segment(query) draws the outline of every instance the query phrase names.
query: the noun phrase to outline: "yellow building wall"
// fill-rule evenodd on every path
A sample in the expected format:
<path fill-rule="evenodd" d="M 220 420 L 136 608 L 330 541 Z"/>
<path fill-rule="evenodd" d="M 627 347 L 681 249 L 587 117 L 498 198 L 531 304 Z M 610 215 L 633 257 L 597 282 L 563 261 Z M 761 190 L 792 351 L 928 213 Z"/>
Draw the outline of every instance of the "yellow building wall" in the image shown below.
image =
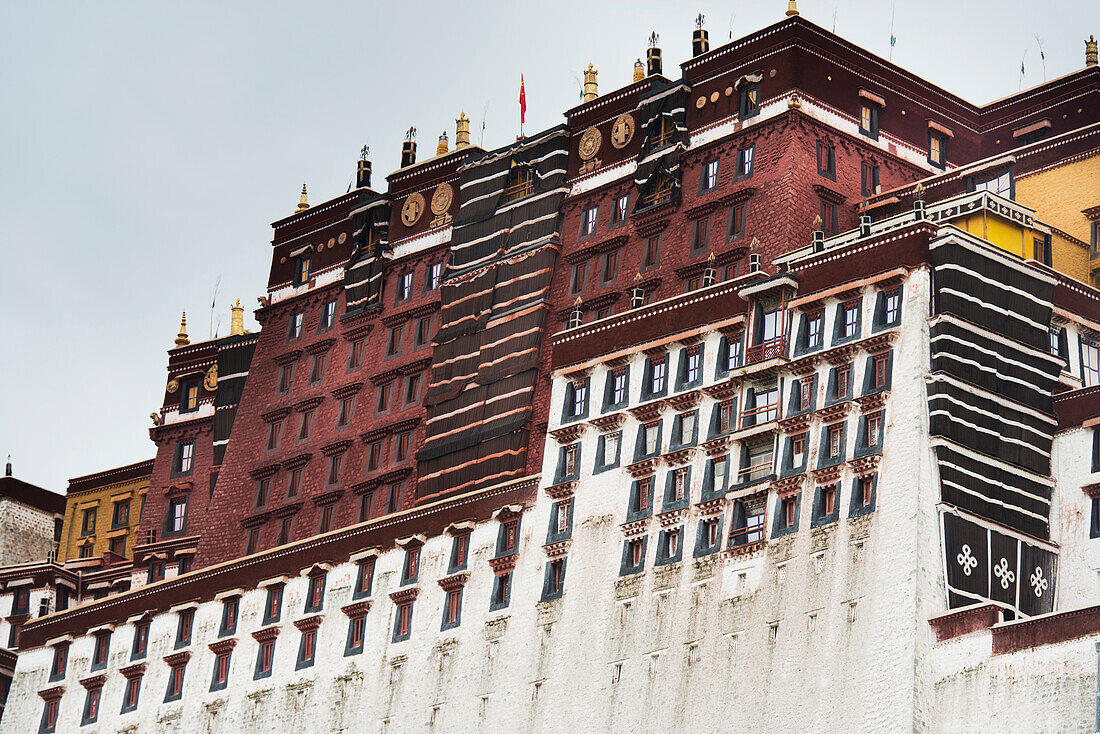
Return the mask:
<path fill-rule="evenodd" d="M 1090 242 L 1090 222 L 1081 212 L 1086 209 L 1100 205 L 1100 153 L 1090 157 L 1016 179 L 1015 184 L 1016 201 L 1035 210 L 1037 219 L 1086 243 Z M 1053 266 L 1071 277 L 1089 283 L 1088 251 L 1078 244 L 1063 238 L 1056 238 L 1053 244 Z"/>
<path fill-rule="evenodd" d="M 150 478 L 144 477 L 68 494 L 59 552 L 59 563 L 79 558 L 81 546 L 92 545 L 91 557 L 98 557 L 108 550 L 112 538 L 122 535 L 126 536 L 125 557 L 131 557 L 140 520 L 142 500 L 147 491 Z M 112 528 L 114 502 L 130 498 L 129 524 L 118 528 Z M 83 511 L 91 507 L 96 507 L 96 521 L 93 534 L 82 535 Z"/>

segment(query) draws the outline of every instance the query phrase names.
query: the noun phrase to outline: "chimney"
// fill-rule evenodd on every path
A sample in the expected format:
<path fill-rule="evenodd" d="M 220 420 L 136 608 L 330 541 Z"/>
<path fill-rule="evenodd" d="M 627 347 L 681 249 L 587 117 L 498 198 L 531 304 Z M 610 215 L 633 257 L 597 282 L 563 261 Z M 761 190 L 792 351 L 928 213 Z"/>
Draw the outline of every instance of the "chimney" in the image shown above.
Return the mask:
<path fill-rule="evenodd" d="M 402 145 L 402 150 L 400 167 L 404 168 L 415 163 L 416 157 L 416 145 L 415 141 L 416 131 L 415 127 L 410 127 L 405 136 L 405 140 Z"/>
<path fill-rule="evenodd" d="M 704 15 L 700 13 L 696 19 L 696 28 L 693 34 L 692 46 L 693 50 L 693 57 L 707 53 L 710 49 L 708 32 L 704 27 L 705 19 Z"/>
<path fill-rule="evenodd" d="M 6 477 L 12 477 L 12 469 L 11 456 L 9 452 L 7 459 L 5 474 Z"/>
<path fill-rule="evenodd" d="M 300 200 L 296 208 L 296 213 L 301 212 L 309 208 L 306 185 L 304 182 L 300 196 Z"/>
<path fill-rule="evenodd" d="M 639 57 L 635 62 L 632 82 L 633 81 L 635 83 L 641 81 L 645 78 L 645 68 Z"/>
<path fill-rule="evenodd" d="M 1090 38 L 1086 42 L 1086 66 L 1098 66 L 1098 44 L 1093 35 L 1090 34 Z"/>
<path fill-rule="evenodd" d="M 590 62 L 587 70 L 584 71 L 583 96 L 583 102 L 593 101 L 598 95 L 597 71 Z"/>
<path fill-rule="evenodd" d="M 460 118 L 456 119 L 456 149 L 469 146 L 470 144 L 470 135 L 469 120 L 462 111 Z"/>
<path fill-rule="evenodd" d="M 183 311 L 181 318 L 180 330 L 174 342 L 177 347 L 188 346 L 190 343 L 186 330 L 186 315 Z"/>
<path fill-rule="evenodd" d="M 364 145 L 361 151 L 360 158 L 357 165 L 356 182 L 356 189 L 365 188 L 369 188 L 371 176 L 371 164 L 367 157 L 369 154 L 369 147 Z"/>
<path fill-rule="evenodd" d="M 649 47 L 647 51 L 648 76 L 663 74 L 662 63 L 661 50 L 657 45 L 659 42 L 659 37 L 656 32 L 652 32 L 649 41 Z"/>
<path fill-rule="evenodd" d="M 449 141 L 445 131 L 441 133 L 439 138 L 436 151 L 436 155 L 441 155 L 446 154 L 449 150 Z"/>
<path fill-rule="evenodd" d="M 235 305 L 231 307 L 231 320 L 230 335 L 243 335 L 245 332 L 243 325 L 243 317 L 244 309 L 240 304 L 239 298 L 237 299 Z M 368 176 L 369 178 L 369 169 Z"/>
<path fill-rule="evenodd" d="M 860 237 L 868 237 L 871 233 L 871 217 L 868 215 L 860 215 L 859 221 Z"/>

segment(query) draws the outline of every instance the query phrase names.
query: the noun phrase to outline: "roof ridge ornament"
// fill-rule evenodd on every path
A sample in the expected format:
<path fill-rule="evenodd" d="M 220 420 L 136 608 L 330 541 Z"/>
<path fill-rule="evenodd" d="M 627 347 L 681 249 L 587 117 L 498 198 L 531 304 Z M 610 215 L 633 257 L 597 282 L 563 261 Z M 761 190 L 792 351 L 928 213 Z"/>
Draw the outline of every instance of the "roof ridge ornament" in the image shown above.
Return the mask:
<path fill-rule="evenodd" d="M 306 185 L 307 184 L 303 183 L 302 190 L 300 196 L 300 200 L 296 208 L 296 213 L 303 211 L 309 208 Z"/>
<path fill-rule="evenodd" d="M 186 314 L 184 310 L 181 314 L 180 330 L 174 342 L 177 347 L 188 346 L 190 343 L 186 329 Z"/>
<path fill-rule="evenodd" d="M 788 8 L 785 14 L 788 17 L 797 16 L 800 14 L 797 8 L 797 4 L 796 0 L 789 0 L 788 4 Z"/>

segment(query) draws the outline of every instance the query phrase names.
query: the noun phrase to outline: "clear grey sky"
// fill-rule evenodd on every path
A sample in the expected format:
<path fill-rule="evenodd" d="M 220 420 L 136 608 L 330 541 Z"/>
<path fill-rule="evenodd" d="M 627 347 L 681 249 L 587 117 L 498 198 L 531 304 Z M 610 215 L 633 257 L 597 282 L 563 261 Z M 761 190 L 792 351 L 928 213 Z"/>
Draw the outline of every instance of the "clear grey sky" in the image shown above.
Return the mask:
<path fill-rule="evenodd" d="M 69 478 L 154 456 L 148 414 L 160 406 L 168 349 L 186 309 L 192 340 L 210 337 L 211 300 L 220 279 L 214 316 L 227 331 L 229 305 L 237 296 L 248 308 L 246 326 L 267 280 L 272 222 L 292 212 L 304 180 L 313 204 L 346 192 L 361 145 L 370 144 L 377 188 L 397 165 L 403 132 L 416 125 L 421 158 L 433 153 L 437 137 L 463 110 L 472 120 L 473 140 L 491 149 L 513 140 L 517 131 L 519 75 L 525 75 L 529 132 L 552 126 L 579 100 L 581 69 L 594 62 L 603 93 L 626 84 L 652 30 L 660 33 L 668 77 L 689 54 L 694 17 L 702 11 L 715 46 L 782 19 L 786 0 L 598 3 L 581 0 L 465 2 L 62 2 L 0 1 L 0 461 L 11 452 L 17 477 L 63 492 Z M 1045 49 L 1047 79 L 1084 66 L 1084 37 L 1100 33 L 1100 4 L 1092 0 L 897 0 L 895 9 L 885 0 L 803 0 L 798 7 L 808 19 L 886 57 L 894 12 L 895 63 L 973 102 L 983 103 L 1017 91 L 1025 57 L 1024 87 L 1044 81 L 1037 34 Z"/>

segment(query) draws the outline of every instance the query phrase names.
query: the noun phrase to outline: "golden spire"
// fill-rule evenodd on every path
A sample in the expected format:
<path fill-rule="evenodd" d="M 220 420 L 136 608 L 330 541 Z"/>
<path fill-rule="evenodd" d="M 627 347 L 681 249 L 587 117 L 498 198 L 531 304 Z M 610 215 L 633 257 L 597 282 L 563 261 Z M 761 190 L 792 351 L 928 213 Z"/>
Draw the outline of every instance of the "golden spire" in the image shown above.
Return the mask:
<path fill-rule="evenodd" d="M 584 72 L 583 95 L 583 101 L 586 102 L 596 99 L 598 95 L 597 71 L 591 62 L 588 67 Z"/>
<path fill-rule="evenodd" d="M 440 134 L 437 146 L 436 155 L 442 155 L 447 153 L 449 149 L 449 140 L 445 131 Z"/>
<path fill-rule="evenodd" d="M 1098 66 L 1098 45 L 1093 35 L 1090 34 L 1090 38 L 1086 41 L 1086 66 Z"/>
<path fill-rule="evenodd" d="M 467 147 L 470 143 L 470 135 L 469 120 L 463 111 L 456 121 L 456 148 Z"/>
<path fill-rule="evenodd" d="M 642 81 L 645 77 L 645 68 L 639 57 L 635 62 L 633 76 L 633 82 L 637 82 Z"/>
<path fill-rule="evenodd" d="M 785 15 L 789 17 L 794 16 L 798 16 L 799 12 L 797 8 L 797 4 L 796 0 L 789 0 L 788 4 L 788 8 Z"/>
<path fill-rule="evenodd" d="M 231 320 L 230 335 L 242 335 L 245 333 L 243 325 L 243 317 L 244 309 L 240 304 L 239 297 L 231 308 Z"/>
<path fill-rule="evenodd" d="M 186 316 L 185 312 L 182 312 L 181 319 L 180 330 L 174 342 L 177 347 L 185 346 L 190 344 L 186 330 Z"/>
<path fill-rule="evenodd" d="M 299 204 L 297 206 L 296 213 L 303 211 L 309 208 L 307 197 L 307 192 L 306 185 L 307 184 L 303 183 Z"/>

